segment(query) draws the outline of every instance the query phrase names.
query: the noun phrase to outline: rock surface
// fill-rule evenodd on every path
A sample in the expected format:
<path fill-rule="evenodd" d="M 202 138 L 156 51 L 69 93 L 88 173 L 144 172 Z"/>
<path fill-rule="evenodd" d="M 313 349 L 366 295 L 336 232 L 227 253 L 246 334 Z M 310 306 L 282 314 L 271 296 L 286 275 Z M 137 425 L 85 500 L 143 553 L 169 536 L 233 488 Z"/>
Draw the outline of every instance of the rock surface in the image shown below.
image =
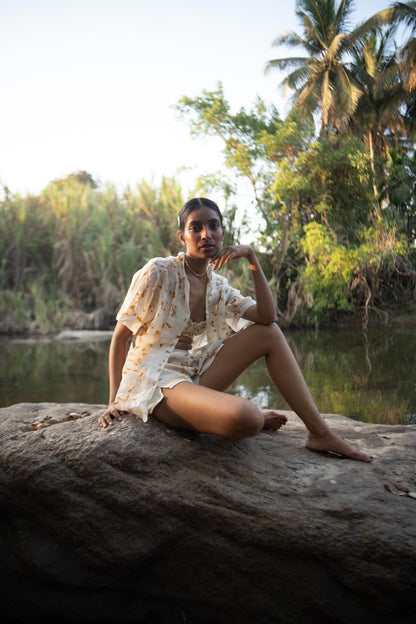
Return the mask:
<path fill-rule="evenodd" d="M 293 412 L 286 412 L 290 422 L 279 432 L 264 432 L 252 439 L 234 442 L 211 436 L 173 431 L 151 419 L 145 424 L 131 415 L 105 432 L 99 429 L 96 417 L 103 406 L 76 404 L 21 404 L 0 409 L 0 528 L 1 590 L 0 613 L 6 622 L 69 622 L 250 623 L 262 624 L 403 623 L 413 622 L 416 604 L 415 564 L 416 560 L 416 426 L 367 425 L 335 415 L 324 416 L 335 429 L 375 457 L 372 465 L 310 452 L 303 447 L 305 429 Z"/>

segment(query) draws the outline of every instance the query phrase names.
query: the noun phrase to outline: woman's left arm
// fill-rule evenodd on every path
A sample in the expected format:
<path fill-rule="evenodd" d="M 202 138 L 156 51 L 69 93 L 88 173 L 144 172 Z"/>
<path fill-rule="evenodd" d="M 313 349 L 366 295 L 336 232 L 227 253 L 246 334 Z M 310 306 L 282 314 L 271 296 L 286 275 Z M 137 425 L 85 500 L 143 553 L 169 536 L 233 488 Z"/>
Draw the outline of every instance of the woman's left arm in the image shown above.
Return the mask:
<path fill-rule="evenodd" d="M 240 258 L 247 258 L 251 272 L 255 290 L 256 305 L 252 306 L 244 313 L 243 318 L 261 324 L 268 324 L 277 321 L 276 308 L 272 293 L 259 261 L 252 247 L 248 245 L 236 245 L 223 247 L 212 260 L 215 269 L 219 269 L 232 260 Z"/>

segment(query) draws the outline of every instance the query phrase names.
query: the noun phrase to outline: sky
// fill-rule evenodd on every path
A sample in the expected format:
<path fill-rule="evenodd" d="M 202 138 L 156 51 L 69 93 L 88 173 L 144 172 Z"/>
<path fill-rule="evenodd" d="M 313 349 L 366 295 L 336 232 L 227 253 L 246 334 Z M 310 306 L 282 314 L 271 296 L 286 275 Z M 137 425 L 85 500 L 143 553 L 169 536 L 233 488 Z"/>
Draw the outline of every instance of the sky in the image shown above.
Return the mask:
<path fill-rule="evenodd" d="M 133 187 L 142 180 L 158 184 L 162 176 L 174 176 L 187 192 L 198 175 L 221 170 L 221 144 L 215 139 L 190 137 L 189 124 L 173 109 L 183 95 L 193 97 L 222 83 L 225 95 L 233 110 L 250 107 L 258 96 L 277 107 L 282 117 L 288 113 L 289 103 L 280 86 L 281 78 L 278 73 L 264 74 L 265 63 L 273 58 L 293 55 L 293 51 L 272 47 L 273 39 L 286 32 L 299 30 L 293 0 L 0 0 L 0 57 L 2 61 L 0 109 L 0 185 L 7 186 L 12 193 L 37 194 L 52 180 L 64 177 L 73 171 L 86 170 L 101 184 L 112 182 L 120 192 L 129 185 Z M 391 4 L 390 0 L 356 0 L 352 26 Z"/>

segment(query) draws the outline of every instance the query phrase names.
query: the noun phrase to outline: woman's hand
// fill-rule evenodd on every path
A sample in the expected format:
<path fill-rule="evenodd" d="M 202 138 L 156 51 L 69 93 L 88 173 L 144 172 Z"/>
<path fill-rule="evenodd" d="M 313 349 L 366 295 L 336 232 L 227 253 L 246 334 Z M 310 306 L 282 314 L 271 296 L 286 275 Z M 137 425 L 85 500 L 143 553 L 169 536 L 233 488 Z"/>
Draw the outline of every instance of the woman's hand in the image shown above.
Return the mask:
<path fill-rule="evenodd" d="M 126 414 L 126 411 L 119 410 L 113 405 L 109 405 L 104 412 L 100 416 L 98 420 L 99 425 L 104 429 L 109 426 L 113 426 L 113 420 L 115 419 L 122 422 L 122 415 Z"/>
<path fill-rule="evenodd" d="M 248 260 L 252 278 L 254 283 L 256 303 L 248 308 L 243 315 L 243 318 L 259 324 L 270 324 L 277 320 L 275 301 L 267 280 L 254 250 L 250 245 L 234 245 L 232 246 L 227 246 L 217 252 L 210 260 L 216 269 L 220 269 L 230 261 L 240 258 L 245 258 Z"/>
<path fill-rule="evenodd" d="M 233 245 L 231 246 L 225 246 L 220 250 L 211 258 L 209 262 L 213 264 L 215 270 L 220 269 L 230 261 L 240 258 L 249 258 L 254 255 L 254 251 L 251 246 L 247 245 Z"/>

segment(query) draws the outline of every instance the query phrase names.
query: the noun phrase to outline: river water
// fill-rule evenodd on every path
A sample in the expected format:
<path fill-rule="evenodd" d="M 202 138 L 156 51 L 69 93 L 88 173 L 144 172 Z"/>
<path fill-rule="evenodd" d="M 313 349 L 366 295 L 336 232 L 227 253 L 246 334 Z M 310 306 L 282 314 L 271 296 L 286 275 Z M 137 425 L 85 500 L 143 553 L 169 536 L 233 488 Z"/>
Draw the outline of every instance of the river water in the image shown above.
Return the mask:
<path fill-rule="evenodd" d="M 321 412 L 342 414 L 360 421 L 387 424 L 416 424 L 416 349 L 414 327 L 372 329 L 365 333 L 359 330 L 299 330 L 286 332 L 287 339 L 294 352 Z M 79 402 L 104 404 L 108 398 L 107 357 L 110 337 L 99 334 L 93 339 L 78 341 L 73 340 L 5 338 L 0 339 L 0 407 L 22 402 Z M 261 407 L 290 408 L 270 383 L 264 361 L 259 361 L 237 380 L 230 391 L 252 399 Z"/>

